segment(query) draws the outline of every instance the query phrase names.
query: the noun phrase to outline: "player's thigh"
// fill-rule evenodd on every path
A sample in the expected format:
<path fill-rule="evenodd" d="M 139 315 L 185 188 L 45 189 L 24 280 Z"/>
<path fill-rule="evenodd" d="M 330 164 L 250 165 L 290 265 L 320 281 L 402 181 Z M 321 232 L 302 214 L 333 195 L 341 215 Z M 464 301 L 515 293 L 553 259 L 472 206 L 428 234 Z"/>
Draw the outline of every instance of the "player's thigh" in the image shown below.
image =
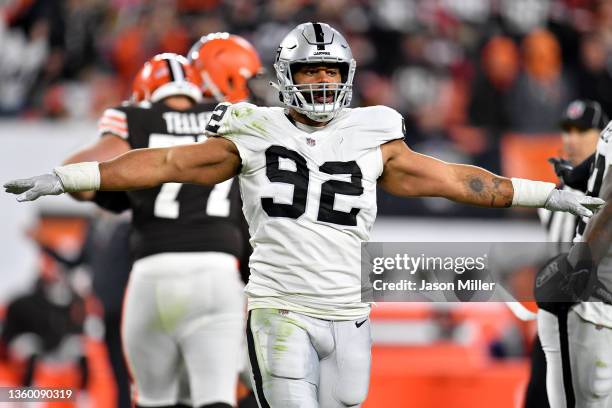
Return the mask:
<path fill-rule="evenodd" d="M 318 408 L 317 395 L 317 390 L 319 371 L 319 359 L 309 337 L 307 320 L 301 320 L 299 315 L 293 313 L 289 316 L 276 309 L 257 309 L 250 312 L 247 325 L 247 338 L 251 368 L 255 387 L 255 393 L 261 407 L 268 406 L 272 408 Z"/>
<path fill-rule="evenodd" d="M 201 254 L 180 254 L 180 263 L 186 257 L 191 272 L 177 277 L 177 281 L 188 289 L 176 293 L 189 294 L 186 310 L 175 334 L 179 342 L 189 377 L 192 401 L 197 406 L 218 402 L 223 402 L 234 405 L 238 372 L 241 362 L 242 344 L 244 340 L 245 308 L 244 286 L 240 278 L 236 259 L 230 255 L 218 253 L 203 253 Z"/>
<path fill-rule="evenodd" d="M 334 322 L 335 349 L 330 355 L 321 360 L 321 370 L 319 396 L 319 403 L 321 408 L 339 408 L 359 406 L 367 396 L 370 378 L 371 358 L 371 331 L 369 319 L 359 319 L 355 321 L 346 321 Z"/>
<path fill-rule="evenodd" d="M 596 325 L 583 319 L 576 313 L 572 311 L 568 317 L 569 346 L 571 359 L 572 375 L 577 405 L 592 408 L 605 408 L 610 399 L 612 392 L 612 329 Z"/>
<path fill-rule="evenodd" d="M 544 310 L 538 310 L 538 334 L 546 359 L 546 386 L 549 402 L 551 408 L 566 408 L 566 396 L 563 373 L 563 360 L 561 352 L 559 324 L 557 316 Z M 569 360 L 565 360 L 567 365 Z"/>
<path fill-rule="evenodd" d="M 203 324 L 196 327 L 189 333 L 180 339 L 181 351 L 188 371 L 191 393 L 191 398 L 195 407 L 216 402 L 224 402 L 231 405 L 235 405 L 237 379 L 242 362 L 242 346 L 244 334 L 244 315 L 241 308 L 237 313 L 232 314 L 226 313 L 215 316 L 203 316 Z"/>
<path fill-rule="evenodd" d="M 176 404 L 177 383 L 175 374 L 180 360 L 180 356 L 177 345 L 160 324 L 157 312 L 154 288 L 156 284 L 154 280 L 135 275 L 130 278 L 125 296 L 121 330 L 123 348 L 127 363 L 135 385 L 138 404 L 144 406 Z"/>

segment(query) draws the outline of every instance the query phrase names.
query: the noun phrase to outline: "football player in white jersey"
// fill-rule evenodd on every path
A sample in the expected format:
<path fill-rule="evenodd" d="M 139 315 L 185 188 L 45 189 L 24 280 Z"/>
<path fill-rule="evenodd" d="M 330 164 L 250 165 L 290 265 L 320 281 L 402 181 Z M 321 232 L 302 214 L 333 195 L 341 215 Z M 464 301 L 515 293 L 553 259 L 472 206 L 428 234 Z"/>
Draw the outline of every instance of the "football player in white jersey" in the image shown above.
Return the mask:
<path fill-rule="evenodd" d="M 150 187 L 171 181 L 212 185 L 239 174 L 244 211 L 250 230 L 253 254 L 250 260 L 251 275 L 247 288 L 249 314 L 247 332 L 258 401 L 261 407 L 356 407 L 366 398 L 369 380 L 371 339 L 369 320 L 370 304 L 361 299 L 360 244 L 367 240 L 376 215 L 376 185 L 396 195 L 410 197 L 433 196 L 485 207 L 542 207 L 589 216 L 603 201 L 558 190 L 550 183 L 500 177 L 478 167 L 447 163 L 412 151 L 405 145 L 403 119 L 395 110 L 383 106 L 349 109 L 356 64 L 348 44 L 340 33 L 325 23 L 304 23 L 289 32 L 278 48 L 275 66 L 283 108 L 258 107 L 247 103 L 218 105 L 207 126 L 207 133 L 215 136 L 200 144 L 168 148 L 135 150 L 106 163 L 91 162 L 58 167 L 53 173 L 5 183 L 8 192 L 19 194 L 18 201 L 78 190 L 126 190 Z"/>
<path fill-rule="evenodd" d="M 612 121 L 600 134 L 594 163 L 588 183 L 588 195 L 604 199 L 608 204 L 592 220 L 584 219 L 578 224 L 576 241 L 580 242 L 572 247 L 568 256 L 558 256 L 538 275 L 538 279 L 548 276 L 555 276 L 551 272 L 569 277 L 561 286 L 571 290 L 568 303 L 555 301 L 541 304 L 542 308 L 538 313 L 538 331 L 547 360 L 547 391 L 551 408 L 571 408 L 575 407 L 604 408 L 612 406 L 612 252 L 610 247 L 612 239 L 612 174 L 609 170 L 612 163 Z M 569 293 L 565 290 L 548 294 L 561 297 Z"/>

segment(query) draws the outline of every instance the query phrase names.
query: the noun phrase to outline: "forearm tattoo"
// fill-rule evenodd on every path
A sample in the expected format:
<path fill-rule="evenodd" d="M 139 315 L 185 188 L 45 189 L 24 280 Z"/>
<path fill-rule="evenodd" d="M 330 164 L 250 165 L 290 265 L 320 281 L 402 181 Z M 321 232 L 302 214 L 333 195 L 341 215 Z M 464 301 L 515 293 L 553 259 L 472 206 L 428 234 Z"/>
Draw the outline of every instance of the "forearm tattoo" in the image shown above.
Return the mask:
<path fill-rule="evenodd" d="M 484 173 L 486 174 L 468 174 L 465 180 L 467 197 L 465 201 L 478 205 L 493 207 L 510 207 L 512 203 L 513 189 L 510 180 L 493 175 Z"/>

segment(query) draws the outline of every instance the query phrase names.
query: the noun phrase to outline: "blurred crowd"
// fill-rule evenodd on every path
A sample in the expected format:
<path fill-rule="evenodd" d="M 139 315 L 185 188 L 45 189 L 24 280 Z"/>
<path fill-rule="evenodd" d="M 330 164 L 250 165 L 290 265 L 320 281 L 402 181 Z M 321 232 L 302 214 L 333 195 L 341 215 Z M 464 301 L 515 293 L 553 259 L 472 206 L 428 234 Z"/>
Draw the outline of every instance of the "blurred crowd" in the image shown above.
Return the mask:
<path fill-rule="evenodd" d="M 246 37 L 258 48 L 268 73 L 252 86 L 267 104 L 278 104 L 277 94 L 267 83 L 273 76 L 272 63 L 278 43 L 287 32 L 302 21 L 322 21 L 332 24 L 347 36 L 358 64 L 354 104 L 365 105 L 384 104 L 398 109 L 405 116 L 411 147 L 443 159 L 480 165 L 499 172 L 499 139 L 508 131 L 537 135 L 558 131 L 558 121 L 569 100 L 580 97 L 598 100 L 608 115 L 612 115 L 612 0 L 345 0 L 4 0 L 0 25 L 0 116 L 6 117 L 97 118 L 101 110 L 125 98 L 134 75 L 145 60 L 162 50 L 184 54 L 202 34 L 224 30 Z"/>

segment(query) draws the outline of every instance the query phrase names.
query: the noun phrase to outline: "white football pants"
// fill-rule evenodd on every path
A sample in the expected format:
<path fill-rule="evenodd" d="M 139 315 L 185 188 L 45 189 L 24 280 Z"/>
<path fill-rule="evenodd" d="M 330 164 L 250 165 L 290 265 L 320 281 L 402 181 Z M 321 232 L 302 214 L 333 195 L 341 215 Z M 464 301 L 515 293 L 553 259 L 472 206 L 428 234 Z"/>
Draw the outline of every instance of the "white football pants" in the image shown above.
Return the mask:
<path fill-rule="evenodd" d="M 351 321 L 331 321 L 318 319 L 285 310 L 271 309 L 255 309 L 250 312 L 247 325 L 247 337 L 254 387 L 260 408 L 334 408 L 357 407 L 365 400 L 368 391 L 371 357 L 371 336 L 369 319 L 365 318 Z"/>
<path fill-rule="evenodd" d="M 237 376 L 241 363 L 245 306 L 242 283 L 237 266 L 237 258 L 225 253 L 208 252 L 204 253 L 168 253 L 152 255 L 135 262 L 125 294 L 122 324 L 122 341 L 130 373 L 134 382 L 135 403 L 142 406 L 156 406 L 173 405 L 184 401 L 184 377 L 186 372 L 191 404 L 198 406 L 219 402 L 236 405 Z"/>
<path fill-rule="evenodd" d="M 538 310 L 538 332 L 547 362 L 547 392 L 551 408 L 612 408 L 612 399 L 610 395 L 612 391 L 612 329 L 596 325 L 581 318 L 577 313 L 570 309 L 566 315 L 557 316 L 544 310 Z"/>

